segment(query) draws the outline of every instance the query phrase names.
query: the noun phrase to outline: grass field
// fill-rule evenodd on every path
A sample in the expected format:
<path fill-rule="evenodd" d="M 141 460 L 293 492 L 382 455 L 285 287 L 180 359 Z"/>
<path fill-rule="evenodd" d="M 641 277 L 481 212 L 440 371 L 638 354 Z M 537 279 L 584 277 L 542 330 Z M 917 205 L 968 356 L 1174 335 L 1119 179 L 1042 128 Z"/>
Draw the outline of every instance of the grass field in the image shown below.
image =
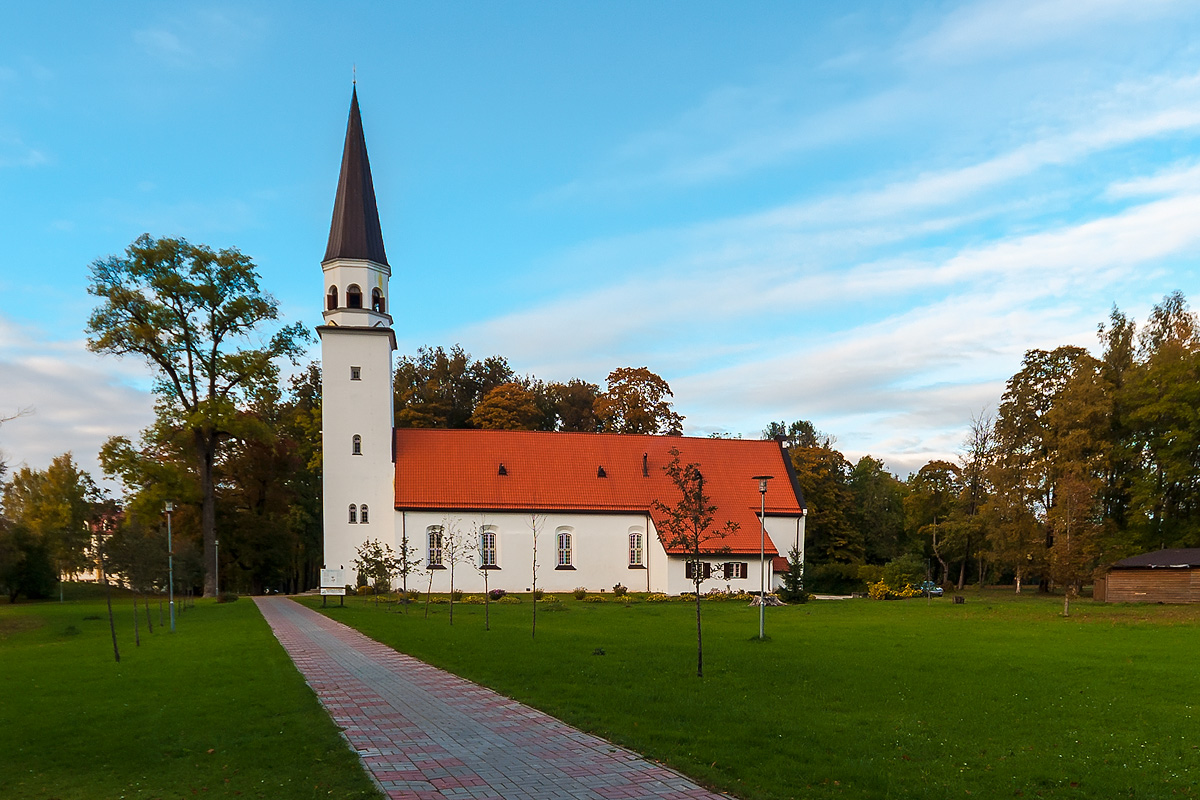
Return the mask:
<path fill-rule="evenodd" d="M 685 603 L 587 603 L 564 597 L 561 612 L 539 612 L 537 639 L 530 639 L 530 604 L 491 606 L 492 630 L 484 633 L 482 606 L 457 605 L 452 628 L 444 605 L 434 605 L 427 621 L 418 605 L 407 616 L 355 599 L 326 613 L 410 654 L 491 687 L 679 769 L 702 782 L 745 798 L 1190 797 L 1200 796 L 1200 607 L 1075 605 L 1071 618 L 1061 618 L 1061 598 L 968 590 L 966 605 L 952 605 L 950 599 L 895 601 L 825 601 L 767 611 L 768 642 L 757 642 L 757 609 L 729 602 L 705 604 L 706 678 L 695 678 L 694 609 Z"/>
<path fill-rule="evenodd" d="M 179 617 L 176 634 L 160 628 L 154 607 L 155 634 L 149 634 L 142 614 L 140 647 L 134 647 L 131 600 L 125 595 L 118 602 L 121 663 L 114 662 L 105 604 L 93 590 L 89 598 L 0 606 L 0 798 L 15 800 L 217 797 L 285 798 L 378 798 L 376 791 L 249 599 L 221 606 L 205 600 Z M 71 587 L 78 598 L 84 587 Z"/>

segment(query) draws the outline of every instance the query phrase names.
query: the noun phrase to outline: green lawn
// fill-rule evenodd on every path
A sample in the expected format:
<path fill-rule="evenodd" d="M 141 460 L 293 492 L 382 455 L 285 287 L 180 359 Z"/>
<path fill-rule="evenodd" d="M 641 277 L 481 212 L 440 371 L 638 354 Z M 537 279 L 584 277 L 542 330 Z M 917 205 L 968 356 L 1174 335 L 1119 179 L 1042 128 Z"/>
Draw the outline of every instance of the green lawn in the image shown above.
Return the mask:
<path fill-rule="evenodd" d="M 537 639 L 530 639 L 530 605 L 491 605 L 492 631 L 484 633 L 482 606 L 456 605 L 453 628 L 448 623 L 446 605 L 434 605 L 427 621 L 419 604 L 406 616 L 351 597 L 346 608 L 329 608 L 326 612 L 405 652 L 484 684 L 670 765 L 705 783 L 745 798 L 1194 797 L 1200 794 L 1200 607 L 1075 605 L 1070 619 L 1061 618 L 1061 598 L 968 590 L 966 605 L 952 605 L 949 597 L 932 601 L 826 601 L 768 610 L 768 642 L 757 642 L 757 609 L 729 602 L 705 604 L 706 678 L 696 679 L 693 606 L 681 603 L 591 604 L 564 597 L 561 612 L 539 613 Z"/>
<path fill-rule="evenodd" d="M 238 797 L 251 798 L 378 798 L 376 791 L 249 599 L 221 606 L 205 600 L 179 618 L 175 635 L 160 627 L 154 607 L 155 634 L 148 634 L 143 613 L 140 648 L 134 646 L 131 602 L 121 596 L 117 610 L 122 662 L 114 663 L 105 603 L 92 592 L 90 598 L 0 606 L 0 798 L 13 799 Z"/>

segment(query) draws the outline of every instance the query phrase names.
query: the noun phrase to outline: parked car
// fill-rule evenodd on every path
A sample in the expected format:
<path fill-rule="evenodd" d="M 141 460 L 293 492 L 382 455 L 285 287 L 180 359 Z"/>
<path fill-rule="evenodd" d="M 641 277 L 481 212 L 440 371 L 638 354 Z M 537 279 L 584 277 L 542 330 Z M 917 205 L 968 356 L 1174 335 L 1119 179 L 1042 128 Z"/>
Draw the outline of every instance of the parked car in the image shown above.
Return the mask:
<path fill-rule="evenodd" d="M 923 581 L 917 588 L 922 594 L 934 597 L 942 597 L 944 592 L 942 587 L 931 581 Z"/>

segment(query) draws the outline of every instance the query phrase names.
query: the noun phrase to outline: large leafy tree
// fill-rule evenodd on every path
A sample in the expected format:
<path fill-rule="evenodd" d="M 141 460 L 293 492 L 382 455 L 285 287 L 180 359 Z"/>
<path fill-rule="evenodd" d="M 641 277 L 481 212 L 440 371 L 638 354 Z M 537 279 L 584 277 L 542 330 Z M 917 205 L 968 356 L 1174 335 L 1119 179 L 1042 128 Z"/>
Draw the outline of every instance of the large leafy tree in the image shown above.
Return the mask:
<path fill-rule="evenodd" d="M 683 417 L 674 411 L 670 398 L 674 396 L 667 381 L 645 367 L 622 367 L 614 370 L 607 376 L 607 390 L 595 400 L 594 409 L 604 431 L 629 434 L 682 435 Z"/>
<path fill-rule="evenodd" d="M 21 563 L 34 564 L 45 554 L 60 579 L 89 565 L 88 559 L 93 511 L 102 496 L 89 474 L 79 469 L 69 452 L 54 458 L 46 470 L 36 470 L 26 467 L 19 468 L 4 489 L 4 512 L 16 526 L 12 529 L 17 553 L 23 553 Z"/>
<path fill-rule="evenodd" d="M 448 351 L 441 346 L 419 348 L 416 356 L 403 356 L 394 370 L 395 423 L 398 428 L 474 428 L 471 418 L 481 400 L 493 389 L 514 380 L 514 375 L 506 360 L 498 355 L 477 361 L 457 344 Z"/>
<path fill-rule="evenodd" d="M 260 288 L 254 263 L 236 249 L 217 250 L 172 238 L 153 239 L 147 234 L 138 238 L 124 253 L 93 262 L 89 292 L 101 300 L 87 324 L 89 348 L 96 352 L 142 358 L 154 369 L 159 422 L 185 436 L 191 457 L 190 471 L 199 489 L 200 521 L 205 563 L 204 594 L 211 595 L 215 591 L 216 490 L 214 476 L 224 443 L 242 435 L 240 408 L 256 387 L 277 377 L 272 362 L 283 356 L 295 358 L 308 334 L 300 323 L 281 328 L 264 342 L 250 343 L 262 327 L 278 320 L 278 303 Z"/>

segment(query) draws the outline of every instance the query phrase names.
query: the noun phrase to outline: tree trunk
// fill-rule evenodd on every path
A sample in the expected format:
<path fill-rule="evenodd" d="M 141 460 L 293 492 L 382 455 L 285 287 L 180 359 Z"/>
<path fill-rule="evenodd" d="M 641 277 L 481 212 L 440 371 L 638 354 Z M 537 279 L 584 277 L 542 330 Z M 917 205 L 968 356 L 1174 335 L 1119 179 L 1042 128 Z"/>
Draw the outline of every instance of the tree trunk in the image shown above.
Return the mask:
<path fill-rule="evenodd" d="M 1015 572 L 1015 594 L 1021 594 L 1022 571 L 1020 567 L 1018 567 Z"/>
<path fill-rule="evenodd" d="M 111 594 L 111 585 L 108 579 L 105 567 L 102 545 L 101 548 L 101 562 L 100 566 L 105 586 L 106 600 L 115 660 L 118 664 L 120 661 L 120 657 L 115 629 L 115 621 L 113 613 Z"/>
<path fill-rule="evenodd" d="M 696 579 L 695 584 L 696 620 L 697 620 L 697 644 L 698 648 L 697 675 L 699 678 L 703 678 L 703 658 L 702 639 L 701 616 L 700 581 Z M 699 567 L 699 561 L 696 566 Z"/>
<path fill-rule="evenodd" d="M 135 593 L 133 597 L 133 604 L 135 627 L 135 646 L 140 648 L 140 638 L 137 599 L 137 594 Z"/>
<path fill-rule="evenodd" d="M 201 511 L 201 522 L 204 562 L 204 574 L 203 597 L 215 597 L 217 589 L 216 558 L 215 503 L 215 491 L 213 473 L 215 454 L 215 438 L 211 433 L 204 431 L 195 431 L 194 436 L 200 468 L 200 479 L 202 496 Z"/>
<path fill-rule="evenodd" d="M 150 634 L 154 633 L 153 632 L 152 615 L 151 609 L 147 600 L 143 597 L 143 605 L 147 618 L 148 629 Z"/>

